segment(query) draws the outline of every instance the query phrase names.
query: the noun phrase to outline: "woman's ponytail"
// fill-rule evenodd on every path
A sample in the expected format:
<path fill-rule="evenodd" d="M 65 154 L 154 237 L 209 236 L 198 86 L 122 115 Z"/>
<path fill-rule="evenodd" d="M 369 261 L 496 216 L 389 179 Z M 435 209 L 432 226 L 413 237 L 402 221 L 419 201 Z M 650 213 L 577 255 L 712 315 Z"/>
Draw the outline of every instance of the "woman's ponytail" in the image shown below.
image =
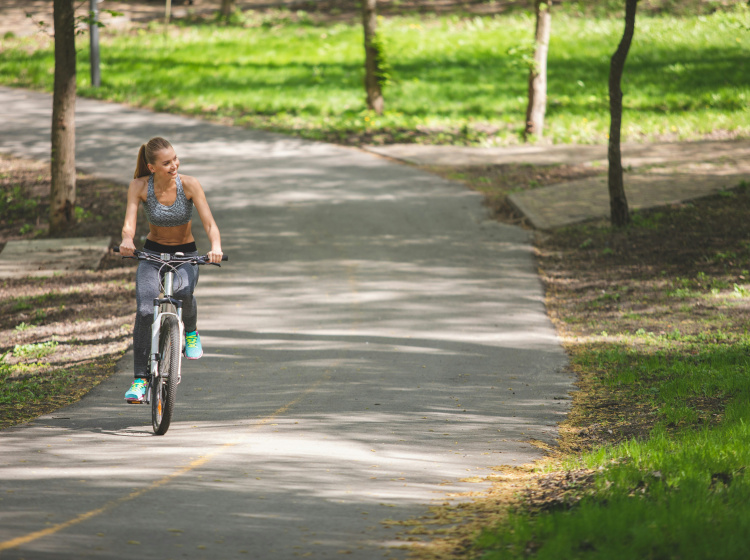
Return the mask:
<path fill-rule="evenodd" d="M 148 162 L 146 158 L 146 144 L 143 144 L 140 148 L 138 153 L 137 160 L 136 168 L 135 169 L 134 178 L 137 179 L 141 177 L 150 175 L 151 173 L 148 167 Z"/>
<path fill-rule="evenodd" d="M 136 167 L 134 175 L 135 179 L 150 175 L 151 171 L 148 167 L 148 163 L 154 164 L 156 154 L 162 150 L 172 148 L 171 144 L 168 141 L 161 137 L 154 137 L 140 147 L 138 154 Z"/>

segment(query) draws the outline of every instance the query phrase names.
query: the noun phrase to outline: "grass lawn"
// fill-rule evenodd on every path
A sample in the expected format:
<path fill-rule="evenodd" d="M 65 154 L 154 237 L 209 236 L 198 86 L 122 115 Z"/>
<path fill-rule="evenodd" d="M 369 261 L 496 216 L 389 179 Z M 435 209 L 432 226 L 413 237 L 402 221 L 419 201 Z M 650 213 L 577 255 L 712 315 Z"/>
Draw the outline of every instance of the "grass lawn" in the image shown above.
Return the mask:
<path fill-rule="evenodd" d="M 362 82 L 363 51 L 359 24 L 317 22 L 304 12 L 247 12 L 238 25 L 228 26 L 202 19 L 173 26 L 166 38 L 160 25 L 152 24 L 123 31 L 104 30 L 102 41 L 103 87 L 94 90 L 89 83 L 87 36 L 79 39 L 79 94 L 229 122 L 347 144 L 405 142 L 499 145 L 519 143 L 525 114 L 528 71 L 523 62 L 534 24 L 531 14 L 517 13 L 489 17 L 446 15 L 384 17 L 380 24 L 393 80 L 386 90 L 386 113 L 379 117 L 365 110 Z M 624 140 L 669 140 L 750 135 L 750 75 L 743 69 L 750 56 L 750 9 L 740 6 L 735 11 L 688 17 L 641 15 L 624 77 L 625 109 Z M 620 19 L 570 16 L 560 12 L 554 19 L 549 61 L 548 139 L 557 143 L 605 143 L 609 125 L 607 84 L 609 59 L 623 33 Z M 53 58 L 50 38 L 38 36 L 31 38 L 4 38 L 0 44 L 0 83 L 51 91 Z"/>

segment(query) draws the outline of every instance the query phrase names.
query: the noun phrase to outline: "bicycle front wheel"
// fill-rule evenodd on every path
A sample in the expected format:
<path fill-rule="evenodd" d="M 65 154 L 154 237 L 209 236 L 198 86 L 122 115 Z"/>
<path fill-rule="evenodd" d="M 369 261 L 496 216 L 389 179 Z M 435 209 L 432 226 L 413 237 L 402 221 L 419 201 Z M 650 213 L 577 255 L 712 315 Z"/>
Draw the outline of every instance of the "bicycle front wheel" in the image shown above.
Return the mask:
<path fill-rule="evenodd" d="M 181 355 L 180 338 L 180 332 L 178 320 L 175 316 L 167 315 L 162 322 L 159 343 L 159 376 L 152 378 L 151 384 L 152 424 L 155 435 L 165 435 L 170 425 L 175 404 Z"/>

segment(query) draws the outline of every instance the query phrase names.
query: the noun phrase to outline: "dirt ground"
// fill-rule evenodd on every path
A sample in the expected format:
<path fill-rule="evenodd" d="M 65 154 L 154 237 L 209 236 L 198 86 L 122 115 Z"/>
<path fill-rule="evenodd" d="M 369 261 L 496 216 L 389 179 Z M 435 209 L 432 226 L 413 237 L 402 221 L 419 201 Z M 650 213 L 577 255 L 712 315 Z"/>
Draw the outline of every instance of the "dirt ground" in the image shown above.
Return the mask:
<path fill-rule="evenodd" d="M 378 0 L 378 13 L 385 16 L 412 13 L 461 13 L 469 15 L 497 15 L 516 9 L 530 9 L 531 0 Z M 316 21 L 358 21 L 360 17 L 360 3 L 353 0 L 236 0 L 236 6 L 242 10 L 254 9 L 264 11 L 282 8 L 292 11 L 304 10 Z M 0 0 L 0 35 L 11 32 L 18 36 L 28 35 L 35 32 L 41 27 L 49 30 L 52 26 L 52 0 Z M 162 0 L 100 0 L 99 9 L 119 12 L 123 15 L 115 18 L 106 13 L 102 13 L 102 21 L 112 27 L 127 25 L 131 22 L 143 23 L 164 18 L 166 1 Z M 686 0 L 678 6 L 668 0 L 641 0 L 640 12 L 659 13 L 663 11 L 692 13 L 707 12 L 734 4 L 739 0 Z M 220 8 L 221 0 L 172 0 L 172 17 L 176 19 L 200 17 L 212 17 Z M 78 15 L 85 16 L 90 6 L 89 0 L 81 0 L 76 3 Z M 595 9 L 596 4 L 605 4 L 604 0 L 598 2 L 578 3 L 578 8 L 585 11 Z"/>
<path fill-rule="evenodd" d="M 16 424 L 73 402 L 114 371 L 115 362 L 129 346 L 134 316 L 134 262 L 111 255 L 103 259 L 99 270 L 44 278 L 0 279 L 0 428 Z M 0 155 L 0 250 L 8 240 L 33 238 L 46 235 L 50 179 L 49 164 Z M 64 236 L 110 236 L 118 240 L 124 212 L 125 188 L 80 174 L 77 179 L 77 214 L 81 221 Z M 140 233 L 145 231 L 145 222 L 141 218 Z"/>
<path fill-rule="evenodd" d="M 515 6 L 525 5 L 524 0 L 502 0 L 494 2 L 486 2 L 479 0 L 379 0 L 378 5 L 379 14 L 388 15 L 418 12 L 442 13 L 460 11 L 468 13 L 490 15 L 503 12 Z M 52 27 L 52 2 L 48 0 L 0 0 L 0 35 L 7 33 L 24 36 L 37 32 L 41 28 L 50 31 Z M 356 2 L 344 0 L 237 0 L 236 4 L 239 9 L 269 10 L 283 8 L 293 11 L 304 10 L 320 21 L 349 21 L 357 19 L 361 16 Z M 126 26 L 131 22 L 144 23 L 156 20 L 162 20 L 165 16 L 165 0 L 103 0 L 98 4 L 101 11 L 101 21 L 110 27 Z M 173 0 L 171 14 L 173 19 L 182 19 L 188 17 L 210 17 L 218 11 L 221 4 L 220 0 Z M 77 2 L 77 15 L 84 16 L 89 12 L 89 1 Z M 117 11 L 122 16 L 114 17 L 105 10 Z"/>

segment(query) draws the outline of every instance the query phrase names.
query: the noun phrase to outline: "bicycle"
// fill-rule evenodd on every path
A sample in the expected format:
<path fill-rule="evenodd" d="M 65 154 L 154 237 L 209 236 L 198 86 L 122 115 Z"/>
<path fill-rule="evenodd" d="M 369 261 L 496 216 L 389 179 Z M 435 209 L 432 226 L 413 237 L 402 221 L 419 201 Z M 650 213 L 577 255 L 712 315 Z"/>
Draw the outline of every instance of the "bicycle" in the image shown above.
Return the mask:
<path fill-rule="evenodd" d="M 176 400 L 177 387 L 181 380 L 181 357 L 183 349 L 184 327 L 182 320 L 182 301 L 173 298 L 175 273 L 178 268 L 186 264 L 209 265 L 221 266 L 217 263 L 210 263 L 205 255 L 187 257 L 182 253 L 162 253 L 158 255 L 136 250 L 133 257 L 124 257 L 161 263 L 160 273 L 161 297 L 154 298 L 154 316 L 152 326 L 152 338 L 150 358 L 150 373 L 146 395 L 146 404 L 151 404 L 152 412 L 152 425 L 155 435 L 164 435 L 169 428 Z M 227 261 L 228 257 L 224 255 L 221 261 Z M 119 248 L 115 248 L 114 252 L 119 252 Z"/>

